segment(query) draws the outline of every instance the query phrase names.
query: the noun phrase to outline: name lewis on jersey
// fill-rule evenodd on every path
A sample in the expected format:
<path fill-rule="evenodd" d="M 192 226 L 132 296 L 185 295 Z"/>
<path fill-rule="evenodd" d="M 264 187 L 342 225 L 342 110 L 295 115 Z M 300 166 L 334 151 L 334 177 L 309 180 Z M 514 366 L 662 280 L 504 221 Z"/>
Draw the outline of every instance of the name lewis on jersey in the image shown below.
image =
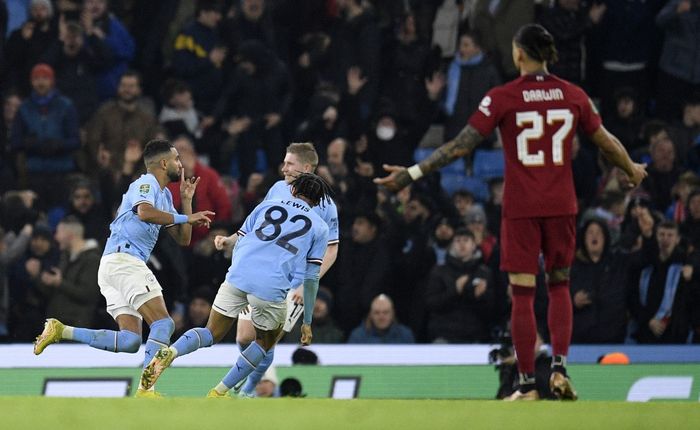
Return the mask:
<path fill-rule="evenodd" d="M 310 210 L 309 208 L 302 204 L 297 202 L 291 201 L 282 201 L 283 204 L 291 206 L 295 208 L 297 208 L 305 212 L 309 212 Z"/>
<path fill-rule="evenodd" d="M 564 100 L 564 96 L 562 90 L 558 88 L 552 88 L 544 90 L 542 89 L 530 90 L 526 90 L 522 91 L 522 94 L 524 102 L 537 102 L 559 100 Z"/>

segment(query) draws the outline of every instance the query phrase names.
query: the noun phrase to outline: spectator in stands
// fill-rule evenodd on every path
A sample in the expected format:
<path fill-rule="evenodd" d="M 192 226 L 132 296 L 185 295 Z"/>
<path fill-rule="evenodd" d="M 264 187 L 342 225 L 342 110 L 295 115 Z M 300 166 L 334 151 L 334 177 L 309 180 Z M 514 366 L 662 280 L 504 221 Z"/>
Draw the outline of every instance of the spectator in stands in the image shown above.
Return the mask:
<path fill-rule="evenodd" d="M 642 186 L 649 194 L 654 206 L 658 210 L 665 211 L 671 203 L 671 190 L 673 186 L 677 181 L 681 172 L 677 165 L 676 148 L 667 131 L 667 126 L 663 123 L 654 120 L 645 127 L 645 136 L 648 143 L 651 160 L 648 170 L 648 177 L 643 181 Z"/>
<path fill-rule="evenodd" d="M 94 172 L 96 168 L 114 173 L 121 171 L 125 164 L 125 152 L 131 145 L 142 150 L 145 143 L 159 135 L 160 129 L 155 117 L 147 112 L 139 105 L 138 100 L 141 95 L 141 77 L 136 71 L 127 71 L 120 78 L 116 98 L 102 104 L 87 126 L 86 146 L 87 154 L 87 161 L 86 170 Z M 139 155 L 135 162 L 141 160 Z M 135 166 L 140 169 L 140 165 Z"/>
<path fill-rule="evenodd" d="M 500 230 L 502 207 L 504 184 L 503 178 L 498 177 L 489 180 L 489 199 L 484 206 L 484 210 L 486 217 L 486 226 L 493 226 L 492 230 L 494 230 L 493 233 L 497 240 L 500 234 Z"/>
<path fill-rule="evenodd" d="M 183 134 L 187 134 L 190 138 L 198 140 L 202 137 L 201 117 L 194 105 L 192 93 L 187 84 L 183 81 L 176 79 L 171 79 L 164 83 L 162 89 L 162 99 L 164 103 L 158 118 L 159 122 L 165 129 L 168 135 L 171 139 Z"/>
<path fill-rule="evenodd" d="M 68 208 L 65 215 L 74 217 L 82 224 L 83 230 L 83 238 L 87 240 L 91 239 L 95 240 L 102 246 L 106 241 L 110 233 L 109 226 L 110 223 L 108 213 L 102 205 L 97 203 L 92 183 L 86 178 L 75 183 L 71 189 Z"/>
<path fill-rule="evenodd" d="M 630 279 L 630 311 L 636 327 L 631 336 L 640 343 L 686 343 L 690 330 L 690 292 L 696 288 L 690 275 L 683 251 L 679 246 L 681 238 L 677 224 L 670 221 L 661 222 L 656 227 L 654 219 L 647 209 L 639 214 L 639 226 L 643 239 L 642 250 L 635 254 Z"/>
<path fill-rule="evenodd" d="M 77 112 L 72 102 L 55 89 L 54 70 L 44 63 L 32 67 L 31 77 L 32 95 L 20 105 L 13 124 L 11 134 L 11 149 L 17 156 L 17 169 L 20 187 L 28 187 L 38 193 L 41 207 L 46 208 L 60 204 L 65 200 L 66 175 L 76 170 L 74 154 L 80 147 Z"/>
<path fill-rule="evenodd" d="M 690 95 L 685 98 L 682 110 L 682 116 L 671 123 L 669 133 L 672 139 L 676 144 L 680 151 L 678 155 L 678 160 L 684 160 L 684 165 L 700 174 L 700 91 L 695 95 Z"/>
<path fill-rule="evenodd" d="M 53 12 L 53 7 L 50 0 L 31 0 L 29 18 L 21 27 L 10 34 L 5 47 L 5 54 L 6 62 L 5 69 L 7 73 L 3 83 L 3 88 L 17 88 L 23 96 L 29 95 L 31 89 L 29 83 L 26 79 L 34 65 L 38 63 L 43 54 L 47 51 L 52 42 L 57 38 L 57 29 L 51 23 Z"/>
<path fill-rule="evenodd" d="M 611 133 L 618 137 L 629 153 L 635 156 L 642 145 L 641 134 L 642 128 L 645 121 L 644 112 L 644 107 L 640 105 L 638 96 L 634 89 L 630 87 L 621 87 L 615 91 L 613 98 L 614 110 L 606 119 L 606 126 Z"/>
<path fill-rule="evenodd" d="M 425 315 L 425 304 L 424 300 L 426 284 L 429 273 L 435 262 L 435 257 L 430 244 L 430 239 L 434 226 L 434 212 L 433 203 L 426 195 L 413 194 L 405 207 L 401 221 L 394 225 L 395 232 L 392 241 L 394 246 L 392 254 L 393 265 L 395 272 L 393 278 L 393 296 L 396 312 L 399 319 L 410 326 L 415 333 L 421 338 Z"/>
<path fill-rule="evenodd" d="M 435 260 L 437 265 L 444 265 L 448 256 L 449 248 L 455 234 L 455 227 L 450 219 L 443 217 L 438 222 L 433 232 L 431 239 L 431 246 L 435 255 Z"/>
<path fill-rule="evenodd" d="M 207 285 L 218 288 L 224 280 L 229 266 L 231 262 L 231 254 L 226 252 L 218 252 L 214 246 L 214 238 L 218 235 L 227 236 L 231 234 L 231 226 L 223 224 L 215 224 L 211 226 L 206 237 L 199 241 L 197 245 L 193 247 L 191 255 L 189 259 L 189 269 L 190 285 Z"/>
<path fill-rule="evenodd" d="M 696 251 L 700 251 L 700 189 L 695 188 L 689 195 L 686 202 L 686 209 L 687 215 L 684 222 L 680 226 L 682 237 L 687 240 L 692 249 Z"/>
<path fill-rule="evenodd" d="M 81 25 L 76 22 L 67 22 L 63 26 L 59 39 L 55 40 L 44 55 L 43 60 L 55 69 L 57 87 L 61 92 L 72 100 L 76 107 L 78 113 L 81 126 L 87 122 L 97 109 L 99 101 L 97 91 L 97 77 L 105 67 L 106 63 L 110 65 L 112 52 L 103 39 L 91 35 L 87 44 Z"/>
<path fill-rule="evenodd" d="M 81 18 L 81 23 L 87 37 L 88 45 L 92 45 L 93 37 L 102 40 L 111 52 L 109 63 L 104 64 L 104 68 L 97 77 L 97 88 L 99 100 L 104 101 L 115 96 L 121 83 L 121 78 L 127 70 L 129 62 L 134 58 L 135 47 L 133 39 L 124 26 L 115 16 L 110 13 L 108 6 L 108 0 L 84 0 Z"/>
<path fill-rule="evenodd" d="M 448 67 L 446 93 L 444 105 L 444 109 L 447 115 L 445 126 L 444 140 L 448 141 L 454 138 L 465 126 L 465 120 L 477 107 L 488 91 L 501 83 L 498 71 L 482 50 L 481 42 L 476 32 L 466 32 L 460 36 L 459 48 L 454 59 Z"/>
<path fill-rule="evenodd" d="M 8 267 L 14 264 L 16 260 L 22 257 L 26 251 L 33 233 L 33 224 L 26 224 L 18 233 L 0 226 L 0 341 L 7 338 L 10 334 L 8 323 L 10 316 L 10 296 L 8 278 Z"/>
<path fill-rule="evenodd" d="M 639 104 L 643 111 L 646 106 L 649 95 L 650 71 L 655 36 L 654 29 L 654 19 L 657 9 L 657 2 L 642 0 L 629 0 L 622 2 L 611 1 L 605 3 L 605 10 L 601 23 L 596 29 L 596 44 L 588 46 L 601 52 L 594 53 L 601 56 L 603 73 L 602 77 L 591 84 L 600 84 L 599 94 L 603 100 L 602 114 L 607 118 L 614 109 L 612 96 L 618 88 L 625 86 L 633 88 L 639 97 Z"/>
<path fill-rule="evenodd" d="M 414 153 L 433 120 L 437 117 L 439 110 L 438 100 L 445 83 L 444 77 L 436 73 L 429 79 L 425 80 L 425 94 L 420 100 L 420 104 L 414 107 L 418 115 L 415 121 L 404 123 L 399 122 L 397 103 L 389 99 L 382 99 L 376 110 L 377 114 L 371 123 L 373 129 L 367 134 L 368 152 L 374 165 L 379 168 L 384 164 L 401 165 L 413 162 Z M 359 123 L 361 112 L 348 112 L 349 115 L 356 115 L 355 119 L 349 120 Z"/>
<path fill-rule="evenodd" d="M 606 224 L 606 244 L 613 246 L 617 244 L 621 233 L 621 226 L 624 220 L 625 213 L 627 202 L 627 198 L 626 194 L 616 190 L 602 192 L 598 199 L 598 205 L 592 206 L 585 210 L 581 216 L 580 223 L 586 223 L 591 220 L 598 220 Z"/>
<path fill-rule="evenodd" d="M 495 247 L 498 241 L 496 237 L 489 231 L 486 217 L 483 210 L 479 207 L 475 207 L 468 212 L 466 218 L 466 227 L 473 233 L 475 242 L 483 260 L 487 265 L 490 261 Z"/>
<path fill-rule="evenodd" d="M 345 89 L 347 72 L 352 67 L 358 67 L 362 75 L 367 81 L 358 94 L 361 116 L 363 120 L 367 120 L 379 93 L 381 56 L 381 35 L 372 8 L 362 0 L 340 0 L 336 2 L 340 13 L 343 18 L 335 25 L 335 31 L 330 49 L 332 57 L 331 61 L 335 66 L 335 84 Z"/>
<path fill-rule="evenodd" d="M 551 7 L 546 7 L 539 16 L 539 22 L 553 35 L 558 55 L 558 61 L 549 67 L 551 72 L 560 77 L 581 86 L 584 82 L 586 49 L 585 38 L 587 31 L 593 26 L 600 22 L 607 6 L 603 3 L 593 3 L 588 11 L 582 4 L 580 0 L 556 0 Z"/>
<path fill-rule="evenodd" d="M 625 338 L 627 323 L 626 288 L 628 267 L 626 254 L 620 253 L 613 250 L 609 233 L 605 222 L 595 218 L 587 221 L 582 227 L 578 236 L 579 243 L 571 269 L 571 291 L 573 310 L 573 324 L 572 343 L 622 343 Z"/>
<path fill-rule="evenodd" d="M 657 116 L 669 120 L 677 118 L 681 115 L 681 104 L 687 95 L 700 91 L 700 58 L 697 54 L 698 50 L 698 28 L 700 24 L 700 14 L 696 0 L 673 0 L 668 2 L 656 17 L 656 24 L 664 30 L 663 46 L 659 63 L 657 106 Z"/>
<path fill-rule="evenodd" d="M 457 190 L 452 196 L 452 203 L 455 209 L 460 222 L 466 224 L 466 218 L 469 212 L 475 205 L 475 200 L 473 194 L 465 189 Z"/>
<path fill-rule="evenodd" d="M 351 240 L 344 243 L 340 250 L 338 266 L 338 281 L 334 291 L 336 298 L 337 320 L 341 328 L 346 332 L 355 327 L 367 312 L 374 297 L 387 290 L 387 284 L 390 279 L 391 270 L 390 263 L 390 253 L 385 239 L 379 237 L 381 220 L 373 212 L 356 216 L 352 225 Z"/>
<path fill-rule="evenodd" d="M 175 76 L 185 81 L 190 86 L 195 103 L 205 116 L 210 115 L 220 94 L 223 83 L 223 64 L 228 52 L 221 44 L 217 32 L 222 16 L 220 3 L 214 0 L 198 0 L 196 3 L 195 20 L 186 24 L 180 31 L 175 40 L 172 64 Z M 207 120 L 206 126 L 211 125 L 211 120 Z"/>
<path fill-rule="evenodd" d="M 517 75 L 517 71 L 512 60 L 512 39 L 517 29 L 526 24 L 533 22 L 535 17 L 534 2 L 517 0 L 473 0 L 473 12 L 469 17 L 470 28 L 479 33 L 482 39 L 482 48 L 493 56 L 503 78 L 509 80 Z"/>
<path fill-rule="evenodd" d="M 686 171 L 679 176 L 678 180 L 673 186 L 671 190 L 672 198 L 672 202 L 670 206 L 666 208 L 665 215 L 666 218 L 675 222 L 680 225 L 687 218 L 687 212 L 688 198 L 692 192 L 699 188 L 700 188 L 700 177 L 691 171 Z"/>
<path fill-rule="evenodd" d="M 472 232 L 464 228 L 457 230 L 451 243 L 445 265 L 434 266 L 429 276 L 425 299 L 428 312 L 428 340 L 432 342 L 465 343 L 487 342 L 489 338 L 489 328 L 488 323 L 492 306 L 493 296 L 491 282 L 491 272 L 483 263 Z"/>
<path fill-rule="evenodd" d="M 382 95 L 392 99 L 397 106 L 397 121 L 402 124 L 420 121 L 418 107 L 423 103 L 425 91 L 423 83 L 439 66 L 439 62 L 426 39 L 420 38 L 417 32 L 415 15 L 411 11 L 398 18 L 397 33 L 390 42 L 392 48 L 386 57 L 387 65 L 383 73 Z"/>
<path fill-rule="evenodd" d="M 313 143 L 317 150 L 321 159 L 326 158 L 326 149 L 333 139 L 346 134 L 340 115 L 339 107 L 341 96 L 338 91 L 333 85 L 323 84 L 319 84 L 308 102 L 308 110 L 304 114 L 304 118 L 298 127 L 296 133 L 298 141 Z"/>
<path fill-rule="evenodd" d="M 3 98 L 3 111 L 0 123 L 0 193 L 10 190 L 15 188 L 17 174 L 15 170 L 15 165 L 11 151 L 10 142 L 12 125 L 17 112 L 23 101 L 16 92 L 7 92 Z"/>
<path fill-rule="evenodd" d="M 322 285 L 318 291 L 313 313 L 313 340 L 314 344 L 342 343 L 344 340 L 344 335 L 342 331 L 336 324 L 331 315 L 333 303 L 333 297 L 331 291 Z M 285 343 L 298 343 L 301 335 L 301 324 L 296 324 L 292 331 L 286 334 L 284 340 Z"/>
<path fill-rule="evenodd" d="M 100 289 L 97 283 L 97 274 L 102 251 L 95 239 L 85 239 L 83 225 L 77 218 L 69 216 L 65 218 L 58 224 L 55 236 L 59 248 L 62 252 L 58 266 L 44 267 L 39 277 L 37 286 L 46 303 L 46 316 L 59 319 L 69 324 L 90 328 L 93 327 L 93 320 L 101 300 Z"/>
<path fill-rule="evenodd" d="M 224 45 L 233 55 L 237 54 L 242 43 L 249 40 L 256 40 L 260 42 L 283 59 L 286 59 L 286 53 L 283 48 L 286 46 L 282 43 L 278 43 L 276 32 L 270 13 L 266 13 L 266 0 L 241 0 L 239 5 L 234 6 L 235 12 L 223 22 L 221 32 Z"/>
<path fill-rule="evenodd" d="M 191 139 L 184 135 L 175 139 L 173 143 L 179 154 L 186 179 L 193 177 L 199 178 L 197 197 L 192 208 L 193 212 L 208 210 L 215 212 L 214 221 L 225 224 L 231 222 L 231 205 L 219 175 L 214 169 L 200 162 Z M 207 235 L 208 227 L 192 227 L 190 248 L 194 246 Z M 173 206 L 180 211 L 181 201 L 179 195 L 180 183 L 174 182 L 167 185 L 173 196 Z"/>
<path fill-rule="evenodd" d="M 414 343 L 414 338 L 413 334 L 409 328 L 399 323 L 396 319 L 392 300 L 386 294 L 381 294 L 372 300 L 370 310 L 364 323 L 354 329 L 350 335 L 347 343 L 354 344 L 399 344 Z"/>
<path fill-rule="evenodd" d="M 33 340 L 37 331 L 41 329 L 45 313 L 45 305 L 38 287 L 40 280 L 41 273 L 58 265 L 58 250 L 53 246 L 52 234 L 49 228 L 43 225 L 35 225 L 28 248 L 23 256 L 16 260 L 8 269 L 8 276 L 10 288 L 10 302 L 11 306 L 9 323 L 13 342 L 28 342 Z"/>
<path fill-rule="evenodd" d="M 267 168 L 276 169 L 281 162 L 285 152 L 282 134 L 282 123 L 292 102 L 292 91 L 291 78 L 286 66 L 274 53 L 258 40 L 248 40 L 241 44 L 237 58 L 239 63 L 228 85 L 220 96 L 215 113 L 215 117 L 224 121 L 226 131 L 232 135 L 237 135 L 237 149 L 242 182 L 255 170 L 259 149 L 264 152 Z M 239 128 L 236 121 L 244 121 L 243 127 Z M 225 167 L 231 160 L 220 160 Z"/>

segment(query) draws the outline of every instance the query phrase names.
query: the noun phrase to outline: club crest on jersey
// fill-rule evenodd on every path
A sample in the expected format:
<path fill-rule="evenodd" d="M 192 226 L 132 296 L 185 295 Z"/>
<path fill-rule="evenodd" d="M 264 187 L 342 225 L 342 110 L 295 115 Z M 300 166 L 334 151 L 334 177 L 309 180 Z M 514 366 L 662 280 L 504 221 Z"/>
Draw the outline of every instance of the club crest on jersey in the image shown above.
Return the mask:
<path fill-rule="evenodd" d="M 492 101 L 490 96 L 485 96 L 480 103 L 478 108 L 483 114 L 487 116 L 491 116 L 491 113 L 489 107 Z"/>
<path fill-rule="evenodd" d="M 142 184 L 141 186 L 140 184 L 139 190 L 140 194 L 147 194 L 150 190 L 150 184 Z"/>

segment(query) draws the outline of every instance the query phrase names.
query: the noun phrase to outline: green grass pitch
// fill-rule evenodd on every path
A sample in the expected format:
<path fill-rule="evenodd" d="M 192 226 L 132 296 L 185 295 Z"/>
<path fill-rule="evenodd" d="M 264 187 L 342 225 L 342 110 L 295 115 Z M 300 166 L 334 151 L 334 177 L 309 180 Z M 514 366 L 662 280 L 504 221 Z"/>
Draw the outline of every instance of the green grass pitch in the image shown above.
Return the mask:
<path fill-rule="evenodd" d="M 604 429 L 661 429 L 665 430 L 700 429 L 700 405 L 694 402 L 684 403 L 665 402 L 637 403 L 580 401 L 573 403 L 550 402 L 507 403 L 496 401 L 464 400 L 361 400 L 303 399 L 254 399 L 250 400 L 173 398 L 157 399 L 82 399 L 27 397 L 0 397 L 0 429 L 96 430 L 127 429 L 189 430 L 210 429 L 317 429 L 330 430 L 353 429 L 385 429 L 389 430 L 422 429 L 575 429 L 597 430 Z"/>

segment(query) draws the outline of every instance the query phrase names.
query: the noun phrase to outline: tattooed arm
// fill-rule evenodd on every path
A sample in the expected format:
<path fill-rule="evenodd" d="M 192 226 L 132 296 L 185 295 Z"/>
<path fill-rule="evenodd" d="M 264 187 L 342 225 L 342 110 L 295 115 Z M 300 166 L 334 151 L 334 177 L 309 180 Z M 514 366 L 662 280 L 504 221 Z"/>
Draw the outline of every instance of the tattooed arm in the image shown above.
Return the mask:
<path fill-rule="evenodd" d="M 383 165 L 384 169 L 390 173 L 387 177 L 373 179 L 375 184 L 382 185 L 393 191 L 397 191 L 423 176 L 447 165 L 458 158 L 463 157 L 471 152 L 484 139 L 477 130 L 468 124 L 454 139 L 444 144 L 438 148 L 429 156 L 418 164 L 407 168 L 401 166 Z"/>

